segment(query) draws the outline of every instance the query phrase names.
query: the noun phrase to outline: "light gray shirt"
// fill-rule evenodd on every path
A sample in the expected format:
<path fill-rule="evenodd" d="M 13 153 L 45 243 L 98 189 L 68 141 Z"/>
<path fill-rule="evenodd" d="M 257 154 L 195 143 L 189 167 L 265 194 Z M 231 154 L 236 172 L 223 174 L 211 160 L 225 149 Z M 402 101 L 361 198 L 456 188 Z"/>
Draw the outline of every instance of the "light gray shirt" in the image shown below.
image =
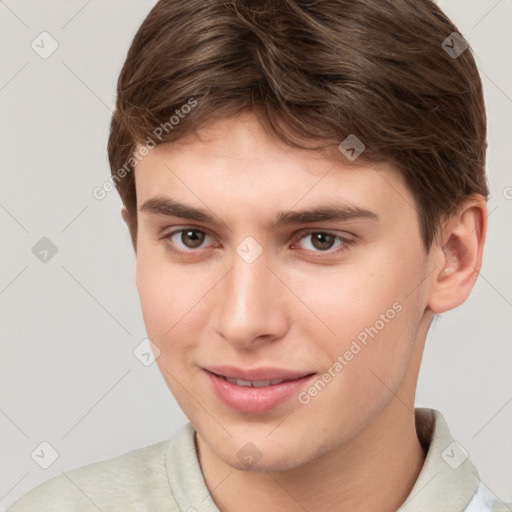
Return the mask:
<path fill-rule="evenodd" d="M 26 494 L 10 508 L 10 512 L 219 512 L 209 492 L 201 471 L 195 447 L 195 432 L 191 424 L 187 423 L 172 439 L 134 450 L 114 458 L 90 464 L 54 477 Z M 417 480 L 407 499 L 397 512 L 499 512 L 512 511 L 512 505 L 506 505 L 494 496 L 487 495 L 485 485 L 481 482 L 477 471 L 464 450 L 452 437 L 441 412 L 431 409 L 416 409 L 416 426 L 419 439 L 427 453 L 423 467 Z"/>

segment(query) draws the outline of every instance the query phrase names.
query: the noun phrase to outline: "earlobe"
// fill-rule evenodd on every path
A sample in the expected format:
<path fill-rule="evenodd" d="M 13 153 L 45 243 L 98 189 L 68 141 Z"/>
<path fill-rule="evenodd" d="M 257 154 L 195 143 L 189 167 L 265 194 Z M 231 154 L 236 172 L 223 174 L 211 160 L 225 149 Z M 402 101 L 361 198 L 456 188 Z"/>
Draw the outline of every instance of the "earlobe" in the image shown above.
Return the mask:
<path fill-rule="evenodd" d="M 432 249 L 432 251 L 438 262 L 431 284 L 428 307 L 433 313 L 442 313 L 459 306 L 468 298 L 475 283 L 482 264 L 483 249 L 487 226 L 487 211 L 485 198 L 480 195 L 474 195 L 464 203 L 457 214 L 453 215 L 444 225 L 437 242 Z"/>

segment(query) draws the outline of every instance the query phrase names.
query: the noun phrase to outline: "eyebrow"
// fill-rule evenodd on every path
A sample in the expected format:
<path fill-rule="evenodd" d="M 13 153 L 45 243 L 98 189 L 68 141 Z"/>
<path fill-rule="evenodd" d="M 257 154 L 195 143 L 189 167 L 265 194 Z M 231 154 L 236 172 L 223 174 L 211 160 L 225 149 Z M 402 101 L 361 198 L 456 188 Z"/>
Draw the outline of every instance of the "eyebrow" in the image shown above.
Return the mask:
<path fill-rule="evenodd" d="M 330 221 L 345 221 L 357 219 L 366 219 L 378 221 L 380 218 L 378 214 L 368 209 L 344 203 L 329 202 L 326 205 L 310 209 L 279 212 L 270 223 L 267 227 L 270 230 L 282 225 L 296 225 Z M 168 216 L 186 219 L 213 225 L 224 225 L 224 223 L 219 221 L 211 212 L 206 209 L 192 207 L 178 202 L 166 197 L 156 197 L 146 200 L 139 209 L 140 212 L 164 216 Z"/>

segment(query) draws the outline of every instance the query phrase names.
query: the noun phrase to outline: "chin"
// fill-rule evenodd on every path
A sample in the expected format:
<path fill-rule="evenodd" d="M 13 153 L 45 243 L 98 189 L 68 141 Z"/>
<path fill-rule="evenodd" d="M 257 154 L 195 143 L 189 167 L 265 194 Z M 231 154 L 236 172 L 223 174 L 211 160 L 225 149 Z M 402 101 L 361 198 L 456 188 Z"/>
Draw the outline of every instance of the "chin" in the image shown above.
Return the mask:
<path fill-rule="evenodd" d="M 234 441 L 230 446 L 214 443 L 209 445 L 211 450 L 228 465 L 234 469 L 242 471 L 253 472 L 280 472 L 292 470 L 304 465 L 323 453 L 320 447 L 306 447 L 301 442 L 287 444 L 281 443 L 271 443 L 263 437 L 261 440 L 253 439 L 253 441 L 243 442 Z"/>
<path fill-rule="evenodd" d="M 297 460 L 296 455 L 291 455 L 288 457 L 283 457 L 275 458 L 274 456 L 270 457 L 264 457 L 253 465 L 242 464 L 238 459 L 229 458 L 231 459 L 224 461 L 232 468 L 237 470 L 249 472 L 280 472 L 289 471 L 303 465 L 308 461 L 304 460 Z"/>

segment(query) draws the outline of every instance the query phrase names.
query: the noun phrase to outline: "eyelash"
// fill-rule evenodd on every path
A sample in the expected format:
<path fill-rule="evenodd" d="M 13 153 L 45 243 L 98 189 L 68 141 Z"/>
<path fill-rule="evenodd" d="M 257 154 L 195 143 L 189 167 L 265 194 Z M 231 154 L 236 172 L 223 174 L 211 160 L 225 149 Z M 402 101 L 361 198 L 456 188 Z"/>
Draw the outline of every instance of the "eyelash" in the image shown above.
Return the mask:
<path fill-rule="evenodd" d="M 305 249 L 306 252 L 317 253 L 312 257 L 324 257 L 342 253 L 349 249 L 355 242 L 354 240 L 346 238 L 329 231 L 313 230 L 309 230 L 309 231 L 301 233 L 296 242 L 293 242 L 293 245 L 313 234 L 331 235 L 341 242 L 336 250 L 329 249 L 324 251 L 317 250 L 313 251 Z M 182 255 L 188 255 L 199 252 L 201 248 L 182 250 L 176 248 L 171 240 L 173 236 L 189 231 L 202 233 L 207 236 L 211 236 L 207 231 L 191 227 L 186 227 L 171 232 L 161 237 L 165 242 L 168 249 L 175 253 Z"/>

